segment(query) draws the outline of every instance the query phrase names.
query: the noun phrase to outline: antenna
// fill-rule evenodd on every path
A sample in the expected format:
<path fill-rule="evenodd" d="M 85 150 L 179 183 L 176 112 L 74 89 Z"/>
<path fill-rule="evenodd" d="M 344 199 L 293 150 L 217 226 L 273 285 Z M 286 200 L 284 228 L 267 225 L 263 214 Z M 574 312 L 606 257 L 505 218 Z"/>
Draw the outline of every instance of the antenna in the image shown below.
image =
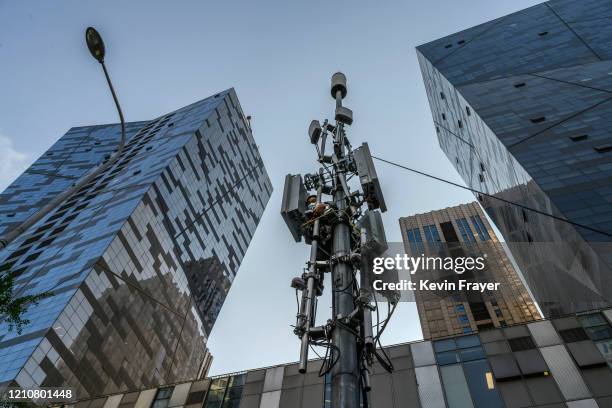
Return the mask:
<path fill-rule="evenodd" d="M 334 125 L 325 120 L 322 124 L 315 119 L 309 124 L 308 139 L 315 146 L 320 167 L 315 174 L 286 175 L 281 208 L 281 213 L 295 241 L 300 243 L 303 237 L 305 243 L 311 246 L 310 257 L 301 276 L 293 278 L 290 286 L 302 293 L 294 333 L 301 339 L 299 371 L 304 374 L 307 370 L 309 346 L 327 347 L 326 357 L 318 375 L 332 374 L 332 407 L 337 408 L 352 408 L 361 406 L 368 407 L 369 378 L 375 358 L 382 360 L 375 350 L 378 336 L 374 336 L 372 327 L 373 293 L 369 263 L 373 257 L 379 256 L 387 250 L 387 243 L 380 213 L 387 210 L 369 149 L 366 143 L 353 151 L 345 129 L 353 123 L 353 111 L 343 105 L 343 100 L 347 95 L 346 75 L 338 71 L 331 78 L 331 94 L 336 103 Z M 323 292 L 324 273 L 331 273 L 332 291 L 332 315 L 325 325 L 314 326 L 318 298 Z M 360 182 L 361 191 L 351 191 L 346 181 L 356 175 Z M 397 297 L 384 295 L 393 303 L 397 302 Z M 329 139 L 331 146 L 330 154 L 325 154 Z M 391 372 L 391 364 L 381 364 Z"/>

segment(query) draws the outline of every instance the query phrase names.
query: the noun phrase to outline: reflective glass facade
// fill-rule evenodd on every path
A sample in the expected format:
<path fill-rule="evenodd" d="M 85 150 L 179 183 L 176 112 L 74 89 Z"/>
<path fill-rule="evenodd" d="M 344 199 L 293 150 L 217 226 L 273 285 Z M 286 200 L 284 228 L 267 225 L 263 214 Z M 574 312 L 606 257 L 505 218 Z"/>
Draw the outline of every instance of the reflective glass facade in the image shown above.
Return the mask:
<path fill-rule="evenodd" d="M 612 233 L 612 68 L 612 2 L 605 0 L 553 0 L 431 42 L 416 48 L 440 145 L 469 187 L 587 226 L 592 229 Z M 612 301 L 612 252 L 610 248 L 610 236 L 530 212 L 480 195 L 479 200 L 501 231 L 545 314 L 556 315 L 599 307 Z M 559 246 L 555 252 L 512 245 L 512 243 L 559 242 Z M 553 298 L 566 300 L 562 302 L 548 301 Z"/>
<path fill-rule="evenodd" d="M 500 244 L 478 203 L 471 203 L 401 218 L 399 222 L 403 237 L 406 254 L 413 257 L 421 256 L 462 257 L 472 254 L 479 257 L 489 253 L 484 273 L 458 275 L 453 272 L 449 273 L 442 270 L 431 270 L 419 272 L 409 277 L 417 286 L 414 293 L 424 338 L 432 339 L 465 333 L 472 333 L 484 328 L 504 326 L 541 319 L 540 315 L 531 296 L 513 265 L 510 261 L 504 247 Z M 442 291 L 420 290 L 418 282 L 422 280 L 432 280 L 437 282 L 456 281 L 459 276 L 468 280 L 499 283 L 499 290 L 476 293 L 469 291 L 457 291 L 448 294 Z M 420 241 L 422 229 L 426 244 Z M 447 354 L 451 360 L 455 354 Z"/>
<path fill-rule="evenodd" d="M 560 333 L 566 329 L 585 329 L 582 318 L 570 317 L 489 330 L 474 334 L 433 341 L 424 341 L 385 347 L 395 369 L 389 374 L 376 361 L 371 378 L 370 406 L 376 408 L 516 408 L 524 407 L 557 408 L 585 407 L 612 408 L 612 371 L 606 363 L 604 354 L 597 349 L 595 341 L 589 338 L 579 341 L 564 341 Z M 298 364 L 290 364 L 222 376 L 133 393 L 119 394 L 64 406 L 72 408 L 118 407 L 125 408 L 149 408 L 158 403 L 155 397 L 161 395 L 168 404 L 163 407 L 208 408 L 328 408 L 331 390 L 327 377 L 317 376 L 321 361 L 311 361 L 305 374 L 298 373 Z M 591 313 L 587 318 L 600 319 L 609 311 Z M 610 326 L 610 322 L 605 318 L 602 324 Z M 168 389 L 174 390 L 168 397 Z"/>
<path fill-rule="evenodd" d="M 32 322 L 19 334 L 0 324 L 0 388 L 15 384 L 22 387 L 71 386 L 77 395 L 96 395 L 197 378 L 205 373 L 211 361 L 205 343 L 273 189 L 254 140 L 233 88 L 151 121 L 128 124 L 127 143 L 118 161 L 106 171 L 0 252 L 0 266 L 15 273 L 16 294 L 33 294 L 49 291 L 54 295 L 31 307 L 24 317 Z M 72 128 L 0 195 L 0 233 L 8 231 L 113 152 L 120 135 L 118 124 Z"/>

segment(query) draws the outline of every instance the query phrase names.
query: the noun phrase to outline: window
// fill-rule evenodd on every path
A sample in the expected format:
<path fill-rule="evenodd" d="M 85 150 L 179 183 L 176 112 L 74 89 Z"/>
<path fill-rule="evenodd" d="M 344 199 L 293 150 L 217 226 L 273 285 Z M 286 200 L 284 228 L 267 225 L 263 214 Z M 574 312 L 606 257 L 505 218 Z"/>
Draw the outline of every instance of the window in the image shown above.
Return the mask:
<path fill-rule="evenodd" d="M 463 365 L 469 389 L 476 407 L 501 408 L 504 406 L 497 390 L 488 364 L 486 359 L 482 359 L 464 363 Z"/>
<path fill-rule="evenodd" d="M 454 351 L 438 353 L 437 352 L 436 357 L 436 358 L 438 365 L 443 365 L 454 364 L 460 362 L 460 359 L 458 353 Z"/>
<path fill-rule="evenodd" d="M 238 408 L 240 404 L 242 393 L 243 388 L 246 378 L 246 374 L 239 375 L 233 376 L 228 380 L 228 385 L 223 402 L 223 408 Z"/>
<path fill-rule="evenodd" d="M 7 259 L 8 260 L 13 260 L 20 257 L 26 253 L 28 252 L 29 248 L 25 248 L 21 249 L 12 253 Z"/>
<path fill-rule="evenodd" d="M 499 309 L 495 309 L 495 313 L 497 317 L 502 317 L 502 311 Z"/>
<path fill-rule="evenodd" d="M 462 336 L 455 339 L 448 339 L 436 341 L 432 344 L 436 353 L 436 359 L 439 365 L 443 365 L 454 364 L 463 361 L 470 361 L 475 359 L 484 358 L 485 356 L 478 338 L 475 334 L 470 336 Z"/>
<path fill-rule="evenodd" d="M 461 120 L 458 120 L 458 126 L 459 128 L 463 128 L 463 124 Z"/>
<path fill-rule="evenodd" d="M 612 338 L 612 329 L 607 325 L 599 326 L 586 328 L 585 330 L 590 338 L 595 341 Z"/>
<path fill-rule="evenodd" d="M 458 304 L 460 305 L 455 305 L 455 310 L 458 312 L 465 312 L 465 308 L 463 304 Z"/>
<path fill-rule="evenodd" d="M 465 242 L 475 242 L 475 238 L 471 229 L 466 219 L 462 218 L 457 220 L 458 227 L 464 241 Z"/>
<path fill-rule="evenodd" d="M 485 354 L 482 348 L 483 347 L 478 346 L 477 347 L 467 348 L 459 351 L 460 357 L 462 361 L 469 361 L 481 359 L 485 358 Z"/>
<path fill-rule="evenodd" d="M 25 263 L 31 262 L 37 259 L 42 253 L 42 251 L 38 252 L 37 252 L 30 255 L 22 262 Z"/>
<path fill-rule="evenodd" d="M 442 119 L 445 120 L 446 120 L 446 116 L 445 113 L 442 113 Z"/>
<path fill-rule="evenodd" d="M 47 221 L 51 221 L 60 218 L 66 214 L 66 211 L 60 211 L 62 212 L 57 212 L 53 215 L 47 219 Z"/>
<path fill-rule="evenodd" d="M 457 319 L 458 319 L 459 323 L 464 324 L 469 324 L 469 320 L 467 316 L 468 315 L 459 315 Z"/>
<path fill-rule="evenodd" d="M 464 336 L 457 338 L 456 349 L 452 350 L 446 350 L 453 343 L 446 343 L 447 339 L 440 342 L 434 342 L 434 346 L 438 362 L 441 366 L 440 369 L 447 394 L 453 389 L 449 387 L 451 383 L 448 379 L 452 378 L 453 382 L 458 380 L 457 374 L 462 374 L 465 370 L 465 379 L 467 377 L 468 387 L 474 400 L 473 406 L 492 407 L 504 407 L 495 387 L 494 381 L 483 351 L 477 336 L 473 335 L 471 336 Z M 451 377 L 443 375 L 448 370 L 457 370 Z M 441 343 L 444 342 L 443 352 L 439 352 L 436 343 Z M 472 406 L 467 390 L 465 390 L 466 400 L 471 403 L 467 406 Z M 463 371 L 460 365 L 455 365 L 462 361 Z M 449 405 L 455 407 L 459 405 Z"/>
<path fill-rule="evenodd" d="M 407 231 L 407 235 L 408 241 L 413 249 L 414 250 L 422 250 L 423 248 L 422 243 L 422 239 L 419 228 L 415 228 Z"/>
<path fill-rule="evenodd" d="M 479 178 L 480 182 L 484 182 L 485 180 L 484 175 L 481 173 L 479 173 Z"/>
<path fill-rule="evenodd" d="M 548 31 L 545 31 L 538 33 L 538 36 L 542 37 L 548 35 Z"/>
<path fill-rule="evenodd" d="M 469 305 L 473 316 L 476 321 L 491 319 L 487 308 L 486 307 L 485 303 L 481 301 L 477 302 L 470 302 Z"/>
<path fill-rule="evenodd" d="M 605 145 L 595 146 L 594 149 L 596 152 L 601 153 L 606 153 L 612 151 L 612 144 L 608 144 L 610 145 Z"/>
<path fill-rule="evenodd" d="M 189 405 L 196 404 L 201 405 L 204 399 L 206 394 L 206 390 L 201 390 L 203 391 L 195 391 L 190 393 L 185 403 L 185 405 Z"/>
<path fill-rule="evenodd" d="M 58 234 L 62 232 L 67 228 L 68 224 L 65 224 L 53 230 L 50 234 L 50 235 L 54 235 Z"/>
<path fill-rule="evenodd" d="M 157 392 L 154 400 L 150 408 L 165 408 L 168 406 L 170 398 L 172 394 L 174 387 L 167 387 L 165 388 L 160 388 Z"/>
<path fill-rule="evenodd" d="M 445 94 L 442 92 L 440 92 L 440 97 L 443 101 L 445 98 Z"/>
<path fill-rule="evenodd" d="M 460 40 L 456 43 L 459 45 L 461 45 L 465 43 L 465 40 Z"/>
<path fill-rule="evenodd" d="M 609 367 L 612 368 L 612 340 L 605 340 L 595 343 L 596 347 L 598 348 L 602 355 L 605 359 L 606 360 Z"/>
<path fill-rule="evenodd" d="M 514 87 L 518 89 L 519 88 L 525 87 L 526 85 L 526 83 L 525 82 L 521 82 L 521 83 L 514 84 Z"/>
<path fill-rule="evenodd" d="M 455 350 L 457 347 L 456 343 L 454 339 L 447 339 L 443 340 L 435 341 L 433 344 L 434 349 L 436 353 L 439 353 L 448 351 Z"/>
<path fill-rule="evenodd" d="M 444 46 L 446 47 L 444 48 L 448 49 L 452 47 L 454 45 L 450 44 L 448 44 Z"/>
<path fill-rule="evenodd" d="M 484 224 L 480 216 L 476 215 L 471 217 L 472 224 L 473 224 L 479 237 L 480 237 L 481 241 L 486 241 L 491 239 L 487 229 Z"/>
<path fill-rule="evenodd" d="M 219 378 L 212 381 L 204 404 L 204 408 L 221 408 L 224 399 L 228 378 Z"/>
<path fill-rule="evenodd" d="M 415 228 L 413 229 L 409 229 L 407 232 L 408 241 L 411 242 L 422 242 L 422 241 L 419 228 Z"/>
<path fill-rule="evenodd" d="M 324 408 L 332 408 L 332 390 L 331 373 L 326 373 L 325 376 L 324 397 Z"/>
<path fill-rule="evenodd" d="M 40 235 L 36 235 L 31 237 L 25 241 L 23 243 L 21 246 L 24 247 L 33 243 L 39 240 L 42 236 L 42 234 Z"/>
<path fill-rule="evenodd" d="M 50 245 L 55 239 L 56 238 L 52 237 L 42 242 L 38 245 L 37 249 L 41 249 L 46 247 Z"/>
<path fill-rule="evenodd" d="M 484 163 L 480 162 L 479 163 L 479 164 L 481 172 L 485 172 L 485 167 Z"/>
<path fill-rule="evenodd" d="M 458 364 L 440 367 L 440 371 L 448 405 L 451 408 L 470 408 L 474 406 L 471 399 L 462 367 Z"/>
<path fill-rule="evenodd" d="M 471 111 L 470 107 L 466 106 L 466 114 L 469 116 L 471 116 Z"/>
<path fill-rule="evenodd" d="M 573 329 L 560 330 L 559 333 L 564 342 L 568 343 L 580 341 L 584 340 L 588 340 L 588 337 L 584 329 L 580 328 L 571 328 Z"/>
<path fill-rule="evenodd" d="M 54 223 L 49 223 L 45 224 L 39 228 L 35 231 L 35 234 L 39 234 L 44 232 L 46 231 L 54 225 Z"/>
<path fill-rule="evenodd" d="M 523 221 L 526 222 L 528 222 L 528 217 L 526 212 L 525 209 L 521 209 Z"/>
<path fill-rule="evenodd" d="M 571 136 L 569 137 L 572 141 L 576 142 L 586 140 L 588 137 L 588 135 L 584 134 L 585 135 L 581 135 Z"/>
<path fill-rule="evenodd" d="M 543 116 L 541 117 L 531 118 L 530 121 L 535 124 L 544 122 L 546 119 L 547 118 Z"/>
<path fill-rule="evenodd" d="M 514 352 L 527 350 L 532 349 L 536 347 L 533 340 L 529 335 L 524 337 L 520 337 L 511 339 L 508 339 L 508 342 L 512 351 Z"/>
<path fill-rule="evenodd" d="M 586 314 L 579 317 L 580 323 L 581 323 L 583 327 L 590 327 L 602 325 L 607 325 L 607 323 L 603 316 L 599 313 L 588 313 L 590 314 Z"/>
<path fill-rule="evenodd" d="M 423 228 L 425 236 L 427 242 L 432 243 L 436 243 L 441 242 L 441 240 L 437 229 L 435 225 L 427 225 L 423 227 Z"/>
<path fill-rule="evenodd" d="M 440 224 L 441 229 L 446 242 L 458 242 L 459 240 L 454 228 L 451 222 L 445 222 Z"/>

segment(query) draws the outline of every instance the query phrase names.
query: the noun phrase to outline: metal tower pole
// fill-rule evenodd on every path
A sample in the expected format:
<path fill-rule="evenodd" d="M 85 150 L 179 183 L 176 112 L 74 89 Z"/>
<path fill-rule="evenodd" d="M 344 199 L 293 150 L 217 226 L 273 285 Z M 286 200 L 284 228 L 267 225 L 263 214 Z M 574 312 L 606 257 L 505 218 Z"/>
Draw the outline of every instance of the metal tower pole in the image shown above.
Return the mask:
<path fill-rule="evenodd" d="M 345 173 L 335 171 L 335 185 L 334 204 L 341 215 L 333 229 L 333 264 L 331 273 L 333 293 L 332 314 L 338 320 L 332 335 L 332 344 L 337 347 L 339 354 L 337 363 L 332 370 L 332 408 L 354 408 L 359 407 L 360 388 L 359 383 L 359 362 L 357 352 L 357 337 L 353 329 L 344 324 L 339 323 L 352 313 L 355 308 L 353 289 L 355 279 L 352 266 L 348 262 L 351 251 L 350 242 L 350 230 L 347 200 L 343 187 L 345 183 Z M 343 159 L 345 150 L 342 141 L 344 136 L 342 124 L 338 124 L 338 142 L 340 146 L 338 160 Z"/>
<path fill-rule="evenodd" d="M 376 306 L 371 305 L 370 258 L 382 255 L 388 248 L 379 209 L 384 212 L 386 208 L 367 142 L 354 150 L 345 133 L 345 125 L 350 126 L 353 122 L 353 112 L 341 102 L 347 94 L 346 77 L 340 71 L 332 76 L 331 95 L 336 102 L 335 125 L 312 120 L 308 131 L 311 144 L 315 145 L 320 167 L 318 174 L 286 175 L 281 208 L 281 214 L 296 242 L 304 239 L 311 248 L 309 261 L 301 276 L 292 279 L 291 287 L 302 292 L 294 332 L 301 340 L 299 372 L 307 372 L 309 347 L 324 347 L 326 351 L 319 372 L 320 377 L 331 373 L 332 408 L 358 408 L 362 402 L 364 408 L 368 407 L 369 376 L 374 358 L 384 363 L 383 357 L 377 354 L 375 344 L 382 330 L 373 335 L 371 312 Z M 332 316 L 325 324 L 314 327 L 318 298 L 323 292 L 323 275 L 331 271 L 332 301 Z M 326 154 L 327 135 L 333 136 L 333 152 Z M 358 181 L 360 185 L 351 192 L 348 180 Z M 388 370 L 392 371 L 392 363 L 382 365 Z M 360 274 L 360 282 L 356 280 L 357 269 Z M 330 196 L 328 202 L 322 196 Z"/>

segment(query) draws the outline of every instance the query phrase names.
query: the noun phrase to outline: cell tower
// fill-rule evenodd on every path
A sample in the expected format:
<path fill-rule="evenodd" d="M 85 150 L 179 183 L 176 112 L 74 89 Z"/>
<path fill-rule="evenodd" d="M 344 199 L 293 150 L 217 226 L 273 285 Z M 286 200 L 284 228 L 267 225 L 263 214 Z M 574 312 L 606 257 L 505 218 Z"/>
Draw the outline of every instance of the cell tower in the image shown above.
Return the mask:
<path fill-rule="evenodd" d="M 293 279 L 290 285 L 302 294 L 294 332 L 301 340 L 299 372 L 306 373 L 309 347 L 318 346 L 327 348 L 319 375 L 332 374 L 332 408 L 345 408 L 368 407 L 369 378 L 375 358 L 388 371 L 394 369 L 384 351 L 376 346 L 398 300 L 397 293 L 385 293 L 390 312 L 385 323 L 378 322 L 376 335 L 372 325 L 372 312 L 377 311 L 378 303 L 372 289 L 371 259 L 383 254 L 388 248 L 380 213 L 387 210 L 367 142 L 353 150 L 344 129 L 353 123 L 353 112 L 341 103 L 347 94 L 346 76 L 338 71 L 331 78 L 331 95 L 336 100 L 335 123 L 312 121 L 308 131 L 310 141 L 315 147 L 320 168 L 317 173 L 301 175 L 286 175 L 281 213 L 295 241 L 300 242 L 304 238 L 306 244 L 311 246 L 310 256 L 302 275 Z M 325 272 L 331 272 L 332 298 L 332 315 L 325 325 L 315 326 L 317 297 L 322 295 Z M 356 176 L 362 191 L 350 191 L 349 180 Z M 331 151 L 326 150 L 331 143 Z"/>

